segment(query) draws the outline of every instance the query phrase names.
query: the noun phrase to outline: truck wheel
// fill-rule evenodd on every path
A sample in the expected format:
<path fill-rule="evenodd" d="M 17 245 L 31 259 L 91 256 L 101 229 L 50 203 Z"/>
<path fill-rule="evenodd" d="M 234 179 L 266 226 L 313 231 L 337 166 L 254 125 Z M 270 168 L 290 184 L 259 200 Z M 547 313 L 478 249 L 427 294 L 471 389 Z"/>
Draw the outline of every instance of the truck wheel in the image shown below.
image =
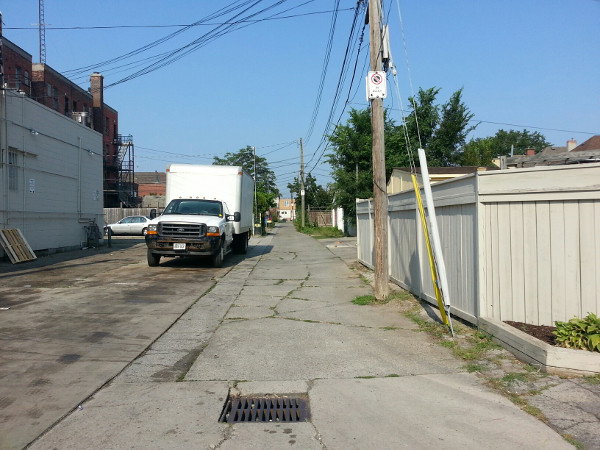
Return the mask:
<path fill-rule="evenodd" d="M 247 232 L 240 235 L 239 245 L 238 249 L 239 253 L 244 254 L 246 254 L 248 250 L 248 243 L 249 237 Z"/>
<path fill-rule="evenodd" d="M 222 267 L 224 256 L 224 244 L 222 241 L 221 243 L 218 250 L 212 257 L 212 266 L 216 268 Z"/>
<path fill-rule="evenodd" d="M 148 266 L 150 267 L 154 267 L 159 265 L 160 257 L 160 255 L 155 254 L 149 249 L 148 248 L 147 254 L 147 258 Z"/>

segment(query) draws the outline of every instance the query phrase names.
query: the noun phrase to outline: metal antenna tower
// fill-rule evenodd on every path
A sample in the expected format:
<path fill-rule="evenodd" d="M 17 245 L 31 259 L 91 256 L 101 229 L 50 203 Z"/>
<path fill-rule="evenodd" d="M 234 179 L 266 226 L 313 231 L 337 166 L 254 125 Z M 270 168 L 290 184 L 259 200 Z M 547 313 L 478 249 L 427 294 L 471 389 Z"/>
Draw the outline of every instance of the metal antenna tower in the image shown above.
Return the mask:
<path fill-rule="evenodd" d="M 46 62 L 46 52 L 45 33 L 45 29 L 44 6 L 44 0 L 38 0 L 39 6 L 39 20 L 38 24 L 39 30 L 39 55 L 40 63 L 45 64 Z"/>

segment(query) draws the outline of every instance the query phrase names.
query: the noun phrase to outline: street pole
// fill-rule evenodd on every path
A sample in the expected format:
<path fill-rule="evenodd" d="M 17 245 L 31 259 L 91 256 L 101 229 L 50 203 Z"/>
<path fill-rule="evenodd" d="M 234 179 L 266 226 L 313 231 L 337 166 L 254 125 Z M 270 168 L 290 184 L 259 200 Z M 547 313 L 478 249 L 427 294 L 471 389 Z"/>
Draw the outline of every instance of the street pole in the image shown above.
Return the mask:
<path fill-rule="evenodd" d="M 384 115 L 382 98 L 373 98 L 371 102 L 372 138 L 373 177 L 374 197 L 374 223 L 375 231 L 374 266 L 374 292 L 376 300 L 385 300 L 388 295 L 388 259 L 387 204 L 384 141 Z M 370 65 L 371 71 L 380 71 L 382 66 L 382 40 L 380 19 L 381 17 L 380 0 L 369 0 L 370 53 Z"/>
<path fill-rule="evenodd" d="M 300 149 L 301 165 L 300 173 L 301 193 L 301 213 L 302 217 L 301 222 L 303 229 L 305 226 L 305 197 L 304 174 L 303 150 L 302 138 L 301 137 L 299 141 L 300 145 Z"/>
<path fill-rule="evenodd" d="M 253 145 L 254 165 L 254 211 L 253 230 L 253 234 L 255 234 L 256 230 L 255 223 L 256 225 L 257 211 L 257 200 L 256 173 L 256 153 L 255 148 Z"/>

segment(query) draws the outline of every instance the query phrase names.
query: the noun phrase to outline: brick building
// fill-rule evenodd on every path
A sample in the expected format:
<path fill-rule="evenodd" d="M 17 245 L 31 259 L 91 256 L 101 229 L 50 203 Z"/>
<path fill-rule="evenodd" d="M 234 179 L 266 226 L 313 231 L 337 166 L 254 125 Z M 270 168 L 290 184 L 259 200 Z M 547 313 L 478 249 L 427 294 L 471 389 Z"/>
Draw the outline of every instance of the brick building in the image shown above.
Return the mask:
<path fill-rule="evenodd" d="M 103 102 L 103 75 L 94 72 L 90 77 L 90 89 L 86 91 L 46 64 L 33 63 L 31 55 L 9 40 L 0 35 L 0 54 L 3 66 L 3 87 L 21 92 L 42 104 L 95 130 L 103 135 L 103 157 L 104 203 L 105 207 L 117 207 L 121 205 L 135 206 L 138 200 L 136 187 L 133 178 L 133 144 L 131 136 L 123 136 L 118 134 L 118 112 Z"/>

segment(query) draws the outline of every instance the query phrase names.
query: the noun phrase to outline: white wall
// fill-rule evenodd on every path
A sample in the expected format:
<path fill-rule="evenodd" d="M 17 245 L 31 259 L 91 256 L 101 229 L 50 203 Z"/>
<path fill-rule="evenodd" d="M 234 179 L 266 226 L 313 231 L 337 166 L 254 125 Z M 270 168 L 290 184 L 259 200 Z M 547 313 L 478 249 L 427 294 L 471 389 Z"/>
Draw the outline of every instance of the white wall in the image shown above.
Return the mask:
<path fill-rule="evenodd" d="M 479 317 L 518 321 L 539 325 L 553 325 L 556 320 L 565 321 L 575 316 L 583 317 L 589 312 L 600 314 L 600 164 L 587 164 L 579 166 L 559 166 L 478 173 L 433 185 L 432 188 L 449 285 L 452 309 L 458 316 L 475 323 Z M 436 305 L 420 219 L 417 212 L 414 192 L 407 191 L 389 196 L 388 210 L 390 279 Z M 369 201 L 357 201 L 358 259 L 369 267 L 373 265 L 373 227 L 372 207 Z"/>
<path fill-rule="evenodd" d="M 52 250 L 78 247 L 87 240 L 84 227 L 91 220 L 96 220 L 99 228 L 103 228 L 103 184 L 102 135 L 32 100 L 13 91 L 4 91 L 6 102 L 0 100 L 0 117 L 7 117 L 0 127 L 2 154 L 2 164 L 0 172 L 0 228 L 20 228 L 33 251 L 47 249 Z M 17 166 L 16 190 L 9 189 L 10 182 L 7 149 L 17 154 Z"/>

